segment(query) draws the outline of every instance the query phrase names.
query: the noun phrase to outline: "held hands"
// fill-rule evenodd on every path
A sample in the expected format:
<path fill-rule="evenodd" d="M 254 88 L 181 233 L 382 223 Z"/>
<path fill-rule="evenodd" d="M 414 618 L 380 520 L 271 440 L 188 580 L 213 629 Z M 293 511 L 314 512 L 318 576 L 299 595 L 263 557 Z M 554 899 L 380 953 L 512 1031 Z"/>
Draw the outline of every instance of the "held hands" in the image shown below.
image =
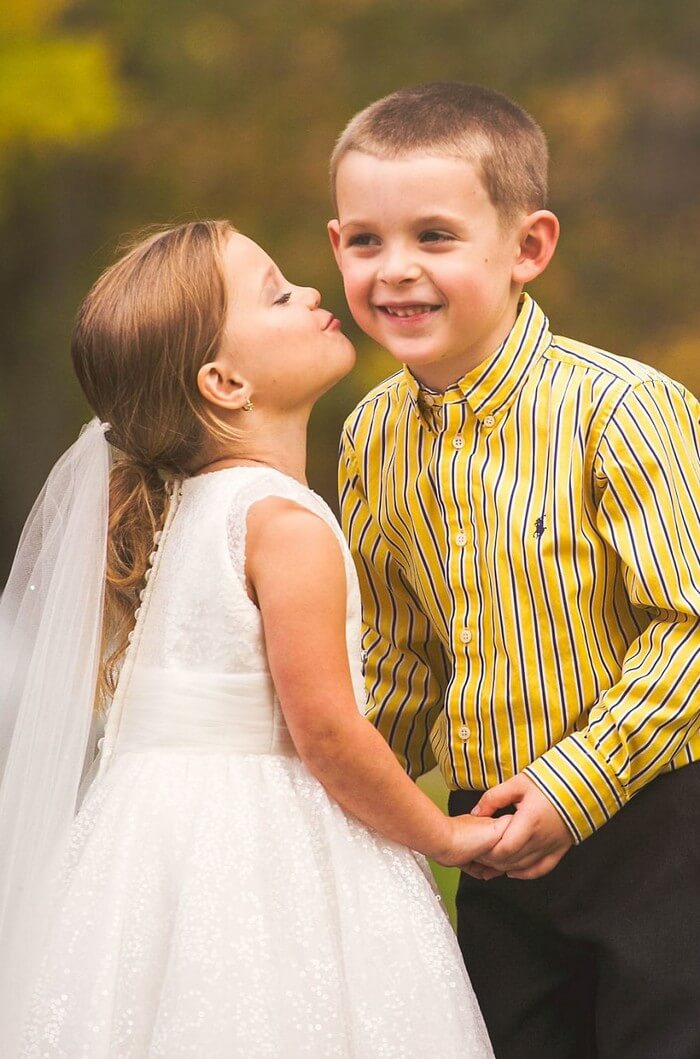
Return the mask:
<path fill-rule="evenodd" d="M 461 815 L 448 820 L 449 828 L 448 848 L 432 856 L 438 863 L 450 867 L 460 867 L 467 862 L 479 861 L 498 844 L 510 823 L 510 817 L 476 819 L 471 815 Z"/>
<path fill-rule="evenodd" d="M 511 806 L 515 806 L 515 814 L 497 819 L 509 821 L 502 838 L 490 849 L 461 864 L 462 870 L 476 878 L 486 880 L 504 873 L 511 878 L 531 880 L 546 875 L 555 867 L 573 844 L 573 837 L 555 807 L 529 778 L 520 773 L 486 792 L 471 812 L 474 817 L 489 818 L 498 810 Z"/>

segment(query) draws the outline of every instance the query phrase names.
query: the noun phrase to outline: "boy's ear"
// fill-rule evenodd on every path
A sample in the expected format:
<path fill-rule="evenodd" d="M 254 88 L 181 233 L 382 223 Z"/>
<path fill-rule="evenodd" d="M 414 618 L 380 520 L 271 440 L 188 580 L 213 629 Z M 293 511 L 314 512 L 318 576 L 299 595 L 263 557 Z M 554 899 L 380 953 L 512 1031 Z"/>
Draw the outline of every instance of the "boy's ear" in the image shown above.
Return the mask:
<path fill-rule="evenodd" d="M 331 219 L 327 225 L 327 229 L 335 259 L 339 269 L 342 271 L 341 263 L 340 244 L 340 228 L 338 219 Z"/>
<path fill-rule="evenodd" d="M 527 217 L 522 223 L 519 234 L 519 250 L 513 272 L 513 281 L 521 286 L 533 280 L 545 270 L 555 251 L 559 235 L 559 223 L 555 214 L 548 210 L 538 210 Z"/>
<path fill-rule="evenodd" d="M 197 374 L 197 386 L 202 397 L 209 403 L 229 411 L 240 411 L 251 397 L 251 388 L 245 379 L 227 370 L 226 365 L 218 360 L 202 365 Z"/>

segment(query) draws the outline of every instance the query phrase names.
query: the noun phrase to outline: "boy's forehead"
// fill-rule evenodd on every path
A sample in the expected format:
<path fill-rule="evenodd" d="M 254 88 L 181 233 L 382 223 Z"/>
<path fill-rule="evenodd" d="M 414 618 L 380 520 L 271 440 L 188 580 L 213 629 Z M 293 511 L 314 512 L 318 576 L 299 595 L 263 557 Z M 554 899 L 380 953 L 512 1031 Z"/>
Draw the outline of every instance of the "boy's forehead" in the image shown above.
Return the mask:
<path fill-rule="evenodd" d="M 464 158 L 442 152 L 425 150 L 405 152 L 391 158 L 352 149 L 343 157 L 338 165 L 335 190 L 339 213 L 344 214 L 389 209 L 401 205 L 435 213 L 445 210 L 459 212 L 490 200 L 481 176 L 478 165 Z"/>

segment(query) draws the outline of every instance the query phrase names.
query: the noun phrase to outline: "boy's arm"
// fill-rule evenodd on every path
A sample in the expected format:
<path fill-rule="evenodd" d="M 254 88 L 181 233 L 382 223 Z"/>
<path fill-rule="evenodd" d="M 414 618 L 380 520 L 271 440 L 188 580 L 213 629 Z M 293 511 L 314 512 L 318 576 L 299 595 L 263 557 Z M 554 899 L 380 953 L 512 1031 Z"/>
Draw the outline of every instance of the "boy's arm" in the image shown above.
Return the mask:
<path fill-rule="evenodd" d="M 615 409 L 604 430 L 598 450 L 596 472 L 603 490 L 596 520 L 601 534 L 621 558 L 624 588 L 633 604 L 648 614 L 649 622 L 627 651 L 618 681 L 605 691 L 590 710 L 587 727 L 567 737 L 526 768 L 524 772 L 557 807 L 577 842 L 589 836 L 668 765 L 700 729 L 700 404 L 680 386 L 661 377 L 630 389 Z"/>
<path fill-rule="evenodd" d="M 368 505 L 351 439 L 346 429 L 342 435 L 339 466 L 339 489 L 342 525 L 356 564 L 363 603 L 363 653 L 368 716 L 385 738 L 405 768 L 414 778 L 431 769 L 436 764 L 429 735 L 443 707 L 446 680 L 446 664 L 443 651 L 427 618 L 421 609 L 402 571 L 391 554 Z"/>

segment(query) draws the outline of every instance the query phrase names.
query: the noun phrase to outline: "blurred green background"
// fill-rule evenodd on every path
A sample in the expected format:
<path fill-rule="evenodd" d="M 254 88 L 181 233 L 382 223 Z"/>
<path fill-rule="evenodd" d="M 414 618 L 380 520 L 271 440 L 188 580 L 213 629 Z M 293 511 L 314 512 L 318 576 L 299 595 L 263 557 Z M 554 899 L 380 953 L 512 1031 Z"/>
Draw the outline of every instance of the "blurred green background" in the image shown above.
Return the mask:
<path fill-rule="evenodd" d="M 0 9 L 0 300 L 0 585 L 4 581 L 22 522 L 50 466 L 89 414 L 70 371 L 68 349 L 72 318 L 80 298 L 112 256 L 121 237 L 150 224 L 213 216 L 225 216 L 271 251 L 291 280 L 318 286 L 359 344 L 359 368 L 318 408 L 313 422 L 309 471 L 313 487 L 335 503 L 335 462 L 340 424 L 356 399 L 394 365 L 358 334 L 350 322 L 324 231 L 330 212 L 325 166 L 336 135 L 355 110 L 404 83 L 451 78 L 488 84 L 519 100 L 546 129 L 552 152 L 551 204 L 563 222 L 558 256 L 533 291 L 548 312 L 554 330 L 651 363 L 700 391 L 698 274 L 700 270 L 700 7 L 696 0 L 596 0 L 411 0 L 137 0 L 14 0 Z"/>

